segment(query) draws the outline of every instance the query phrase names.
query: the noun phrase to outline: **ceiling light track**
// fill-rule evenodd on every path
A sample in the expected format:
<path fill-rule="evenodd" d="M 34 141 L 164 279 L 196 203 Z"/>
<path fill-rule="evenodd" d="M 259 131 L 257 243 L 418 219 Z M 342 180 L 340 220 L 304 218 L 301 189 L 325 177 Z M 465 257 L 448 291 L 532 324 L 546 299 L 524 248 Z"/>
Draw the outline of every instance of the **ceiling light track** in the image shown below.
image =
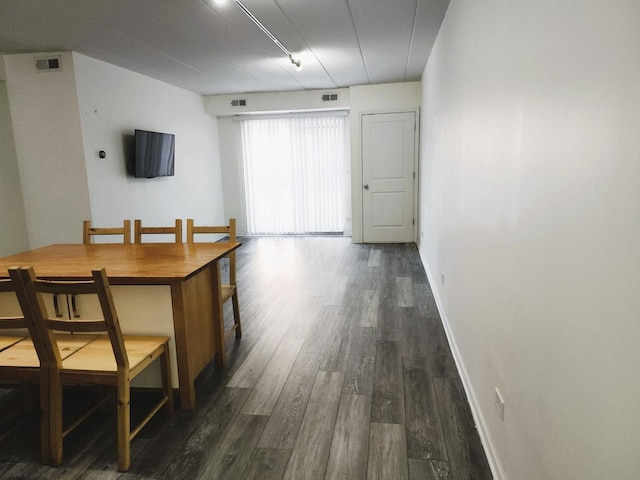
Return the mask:
<path fill-rule="evenodd" d="M 257 26 L 276 44 L 289 59 L 294 66 L 297 71 L 302 70 L 301 60 L 294 58 L 293 54 L 264 26 L 240 0 L 233 0 L 234 2 L 247 16 Z"/>

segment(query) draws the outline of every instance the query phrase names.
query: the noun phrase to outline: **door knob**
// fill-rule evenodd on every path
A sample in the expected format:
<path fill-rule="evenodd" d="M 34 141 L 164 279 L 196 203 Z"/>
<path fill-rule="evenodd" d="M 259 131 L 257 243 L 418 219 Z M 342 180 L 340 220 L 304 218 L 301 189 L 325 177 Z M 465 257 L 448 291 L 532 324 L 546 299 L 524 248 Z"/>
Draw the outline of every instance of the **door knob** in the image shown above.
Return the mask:
<path fill-rule="evenodd" d="M 369 185 L 367 184 L 365 184 L 364 187 L 365 190 L 368 190 L 369 189 Z"/>

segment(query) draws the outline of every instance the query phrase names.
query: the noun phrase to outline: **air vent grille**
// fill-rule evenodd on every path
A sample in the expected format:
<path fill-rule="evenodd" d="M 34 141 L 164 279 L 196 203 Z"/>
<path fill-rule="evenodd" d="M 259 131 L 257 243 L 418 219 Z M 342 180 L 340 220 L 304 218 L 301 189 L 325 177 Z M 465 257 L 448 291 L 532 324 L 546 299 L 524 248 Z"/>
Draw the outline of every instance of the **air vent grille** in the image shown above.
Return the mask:
<path fill-rule="evenodd" d="M 336 93 L 326 93 L 328 94 L 323 94 L 322 97 L 321 96 L 323 102 L 333 101 L 337 101 L 338 99 L 338 94 Z"/>
<path fill-rule="evenodd" d="M 235 107 L 242 106 L 246 106 L 246 100 L 244 99 L 233 99 L 235 100 L 231 100 L 231 106 Z"/>
<path fill-rule="evenodd" d="M 61 70 L 61 59 L 60 55 L 55 57 L 44 57 L 36 58 L 35 61 L 36 71 L 41 72 L 57 70 Z"/>

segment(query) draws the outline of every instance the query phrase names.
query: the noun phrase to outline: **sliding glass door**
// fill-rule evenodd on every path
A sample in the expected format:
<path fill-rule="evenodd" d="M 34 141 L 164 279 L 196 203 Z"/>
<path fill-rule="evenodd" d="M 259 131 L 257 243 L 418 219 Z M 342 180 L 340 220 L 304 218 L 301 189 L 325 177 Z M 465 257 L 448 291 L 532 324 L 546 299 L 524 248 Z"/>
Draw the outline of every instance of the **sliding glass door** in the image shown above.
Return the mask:
<path fill-rule="evenodd" d="M 247 226 L 248 234 L 292 234 L 343 233 L 348 212 L 348 164 L 346 151 L 345 114 L 281 116 L 240 119 Z"/>

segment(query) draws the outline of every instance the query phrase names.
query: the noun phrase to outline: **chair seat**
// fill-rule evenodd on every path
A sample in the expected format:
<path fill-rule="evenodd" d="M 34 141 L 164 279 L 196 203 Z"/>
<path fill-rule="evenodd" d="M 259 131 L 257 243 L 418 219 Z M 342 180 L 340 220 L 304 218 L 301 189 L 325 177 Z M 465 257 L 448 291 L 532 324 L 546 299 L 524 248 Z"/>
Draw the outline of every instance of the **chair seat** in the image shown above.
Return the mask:
<path fill-rule="evenodd" d="M 40 362 L 33 344 L 30 338 L 25 338 L 12 346 L 0 352 L 0 367 L 14 367 L 39 369 Z"/>
<path fill-rule="evenodd" d="M 236 286 L 234 285 L 228 285 L 224 284 L 222 285 L 221 286 L 221 302 L 223 303 L 227 301 L 228 299 L 232 297 L 236 290 Z"/>
<path fill-rule="evenodd" d="M 30 338 L 25 338 L 15 343 L 10 347 L 0 352 L 0 367 L 9 367 L 30 368 L 39 369 L 40 363 L 38 356 L 32 341 Z M 97 335 L 56 334 L 55 336 L 59 346 L 60 354 L 63 359 L 71 355 L 84 347 L 97 337 Z"/>
<path fill-rule="evenodd" d="M 9 335 L 7 336 L 0 336 L 0 352 L 13 345 L 27 337 L 23 336 L 13 336 Z"/>
<path fill-rule="evenodd" d="M 96 339 L 74 354 L 62 360 L 62 376 L 68 373 L 76 376 L 84 372 L 88 373 L 107 373 L 113 375 L 117 370 L 117 366 L 111 343 L 108 336 L 100 335 Z M 164 343 L 168 341 L 170 337 L 162 336 L 130 336 L 124 335 L 124 341 L 131 374 L 131 378 L 135 377 L 139 367 L 148 364 L 162 353 Z"/>

